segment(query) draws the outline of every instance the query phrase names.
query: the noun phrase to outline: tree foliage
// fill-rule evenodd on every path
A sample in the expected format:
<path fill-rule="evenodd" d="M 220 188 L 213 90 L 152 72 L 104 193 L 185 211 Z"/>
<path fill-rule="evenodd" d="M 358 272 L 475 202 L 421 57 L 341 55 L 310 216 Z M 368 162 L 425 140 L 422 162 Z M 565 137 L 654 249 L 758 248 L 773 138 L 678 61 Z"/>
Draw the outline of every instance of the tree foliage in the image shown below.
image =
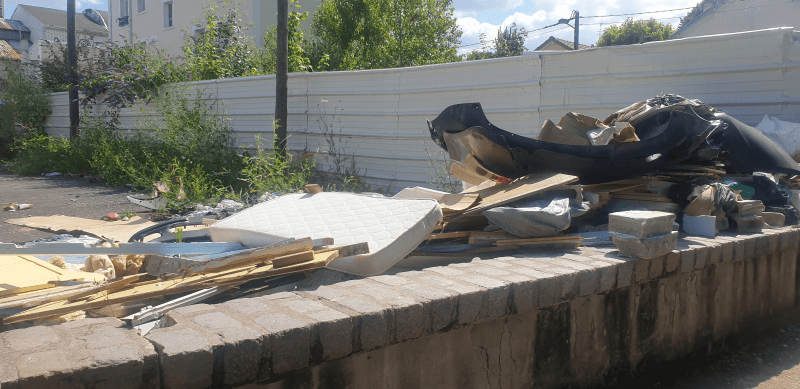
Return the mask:
<path fill-rule="evenodd" d="M 518 28 L 515 23 L 510 26 L 506 26 L 505 29 L 498 29 L 498 35 L 492 40 L 487 40 L 485 34 L 481 33 L 481 41 L 484 48 L 480 51 L 475 51 L 471 52 L 466 56 L 466 60 L 474 60 L 507 57 L 522 55 L 527 48 L 524 46 L 524 42 L 527 37 L 528 31 L 523 28 Z M 493 47 L 494 51 L 489 50 Z"/>
<path fill-rule="evenodd" d="M 9 156 L 10 146 L 16 138 L 28 138 L 43 135 L 47 116 L 51 113 L 50 102 L 50 97 L 47 91 L 38 80 L 28 74 L 16 64 L 10 60 L 5 60 L 4 65 L 8 75 L 0 92 L 0 159 Z M 18 126 L 23 131 L 18 134 Z"/>
<path fill-rule="evenodd" d="M 648 20 L 635 20 L 628 18 L 620 25 L 613 25 L 605 29 L 597 42 L 596 46 L 604 46 L 625 45 L 657 41 L 667 40 L 674 31 L 670 24 L 659 22 L 652 18 Z"/>
<path fill-rule="evenodd" d="M 237 5 L 221 13 L 212 2 L 205 9 L 200 31 L 196 34 L 187 32 L 183 48 L 187 70 L 191 80 L 202 80 L 227 78 L 263 74 L 270 69 L 270 64 L 266 59 L 262 50 L 258 50 L 251 37 L 246 34 L 248 28 L 243 23 Z"/>
<path fill-rule="evenodd" d="M 453 15 L 452 0 L 326 0 L 319 7 L 312 20 L 312 36 L 307 43 L 310 59 L 320 70 L 345 70 L 386 68 L 412 66 L 458 61 L 457 47 L 460 42 L 461 32 Z"/>
<path fill-rule="evenodd" d="M 300 12 L 297 10 L 292 10 L 288 16 L 288 72 L 309 72 L 314 70 L 305 48 L 306 42 L 305 33 L 299 23 L 308 19 L 308 12 Z M 270 74 L 275 73 L 275 65 L 277 57 L 277 28 L 273 25 L 268 30 L 263 41 L 264 50 L 268 59 L 268 64 L 271 65 L 266 74 Z M 300 7 L 296 0 L 291 0 L 291 7 L 299 9 Z"/>

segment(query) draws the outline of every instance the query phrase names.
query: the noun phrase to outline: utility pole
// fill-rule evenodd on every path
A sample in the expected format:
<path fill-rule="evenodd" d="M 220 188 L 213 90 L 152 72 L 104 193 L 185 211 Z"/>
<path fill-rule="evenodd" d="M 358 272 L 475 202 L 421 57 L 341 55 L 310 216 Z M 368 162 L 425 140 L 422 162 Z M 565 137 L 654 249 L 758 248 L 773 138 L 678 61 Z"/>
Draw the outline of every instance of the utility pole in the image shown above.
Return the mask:
<path fill-rule="evenodd" d="M 570 18 L 566 19 L 561 19 L 556 23 L 552 25 L 545 27 L 546 28 L 552 27 L 561 24 L 566 24 L 574 29 L 574 49 L 576 52 L 579 48 L 579 20 L 580 18 L 578 10 L 573 10 L 572 14 L 571 14 Z M 572 20 L 576 21 L 574 27 L 568 23 Z"/>
<path fill-rule="evenodd" d="M 277 41 L 276 78 L 275 127 L 275 145 L 276 149 L 282 157 L 286 158 L 287 125 L 288 117 L 288 16 L 289 0 L 277 0 L 278 6 Z"/>
<path fill-rule="evenodd" d="M 580 25 L 579 18 L 580 18 L 579 13 L 576 9 L 574 12 L 574 24 L 575 22 L 574 31 L 574 49 L 575 51 L 579 50 L 579 29 Z"/>
<path fill-rule="evenodd" d="M 76 0 L 68 0 L 67 3 L 67 36 L 68 46 L 67 50 L 68 56 L 68 76 L 70 83 L 68 96 L 69 100 L 70 124 L 70 140 L 78 139 L 79 106 L 76 73 L 77 67 L 76 33 L 75 26 Z"/>

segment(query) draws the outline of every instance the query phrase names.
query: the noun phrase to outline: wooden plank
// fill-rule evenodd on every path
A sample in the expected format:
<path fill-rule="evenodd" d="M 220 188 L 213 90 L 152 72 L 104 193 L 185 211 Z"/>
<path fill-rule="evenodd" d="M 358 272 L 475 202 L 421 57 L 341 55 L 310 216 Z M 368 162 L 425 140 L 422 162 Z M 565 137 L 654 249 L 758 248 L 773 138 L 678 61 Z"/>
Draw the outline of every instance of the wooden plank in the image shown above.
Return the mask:
<path fill-rule="evenodd" d="M 471 233 L 474 233 L 474 231 L 455 231 L 453 232 L 445 232 L 436 234 L 432 234 L 427 237 L 426 240 L 431 240 L 452 239 L 465 238 L 469 237 Z"/>
<path fill-rule="evenodd" d="M 370 251 L 369 246 L 367 242 L 363 242 L 361 243 L 351 244 L 347 245 L 330 247 L 319 249 L 320 250 L 315 249 L 314 252 L 315 254 L 319 254 L 331 251 L 338 251 L 338 257 L 348 257 L 356 255 L 368 254 Z"/>
<path fill-rule="evenodd" d="M 579 236 L 557 236 L 555 237 L 533 238 L 523 239 L 501 240 L 494 243 L 498 246 L 512 245 L 523 246 L 547 244 L 560 243 L 575 243 L 580 244 L 583 240 L 583 238 Z"/>
<path fill-rule="evenodd" d="M 77 285 L 61 287 L 56 287 L 9 297 L 0 298 L 0 309 L 8 309 L 22 307 L 30 307 L 39 305 L 56 300 L 62 300 L 85 289 L 90 288 L 97 291 L 103 287 L 92 283 L 86 283 Z"/>
<path fill-rule="evenodd" d="M 514 201 L 564 185 L 577 182 L 579 177 L 564 174 L 544 172 L 529 175 L 518 179 L 512 182 L 504 184 L 500 184 L 475 192 L 481 196 L 479 203 L 475 206 L 464 212 L 463 215 L 470 215 L 479 213 L 485 210 L 504 205 Z M 458 220 L 457 216 L 454 220 Z"/>
<path fill-rule="evenodd" d="M 480 231 L 478 232 L 472 232 L 469 236 L 468 244 L 489 243 L 493 243 L 499 240 L 519 239 L 520 238 L 505 231 L 487 232 Z"/>
<path fill-rule="evenodd" d="M 140 279 L 147 274 L 139 274 L 124 277 L 121 279 L 105 284 L 104 290 L 99 293 L 95 290 L 91 290 L 80 293 L 71 296 L 66 300 L 70 301 L 75 301 L 91 295 L 98 294 L 98 296 L 109 295 L 107 294 L 113 293 L 120 290 L 126 286 Z"/>
<path fill-rule="evenodd" d="M 65 314 L 81 310 L 95 309 L 110 305 L 203 289 L 215 286 L 229 286 L 238 285 L 251 280 L 310 270 L 323 267 L 339 256 L 339 251 L 335 250 L 322 253 L 315 253 L 312 261 L 306 262 L 277 269 L 273 268 L 271 263 L 261 267 L 251 266 L 221 275 L 217 274 L 199 274 L 187 277 L 178 277 L 170 280 L 142 285 L 132 284 L 117 292 L 106 295 L 101 292 L 103 299 L 90 296 L 81 300 L 70 302 L 66 300 L 55 301 L 19 313 L 3 319 L 3 324 L 8 324 Z"/>
<path fill-rule="evenodd" d="M 23 287 L 1 291 L 0 292 L 0 297 L 3 297 L 22 294 L 35 291 L 52 288 L 56 286 L 55 284 L 48 283 L 46 284 L 36 285 Z"/>
<path fill-rule="evenodd" d="M 179 270 L 182 273 L 187 276 L 198 273 L 205 273 L 218 272 L 243 266 L 254 263 L 263 262 L 278 257 L 302 251 L 311 251 L 315 245 L 311 238 L 303 238 L 292 241 L 274 244 L 242 253 L 231 254 L 231 255 L 200 262 Z"/>
<path fill-rule="evenodd" d="M 314 259 L 314 251 L 304 251 L 283 256 L 272 259 L 271 261 L 273 268 L 279 268 L 288 266 L 309 261 Z"/>

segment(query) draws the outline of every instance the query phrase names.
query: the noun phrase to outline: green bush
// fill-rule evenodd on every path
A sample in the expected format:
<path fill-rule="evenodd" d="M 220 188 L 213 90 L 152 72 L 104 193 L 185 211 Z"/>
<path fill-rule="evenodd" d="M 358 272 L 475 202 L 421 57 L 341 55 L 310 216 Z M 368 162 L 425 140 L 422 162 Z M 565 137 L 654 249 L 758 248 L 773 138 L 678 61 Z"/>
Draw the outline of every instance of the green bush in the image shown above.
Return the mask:
<path fill-rule="evenodd" d="M 43 135 L 38 135 L 30 138 L 18 140 L 12 149 L 15 155 L 10 168 L 19 174 L 28 175 L 57 171 L 61 172 L 86 173 L 92 170 L 84 148 L 77 146 L 65 138 L 56 138 Z"/>
<path fill-rule="evenodd" d="M 51 112 L 49 96 L 36 80 L 25 73 L 7 59 L 5 65 L 8 73 L 8 77 L 3 88 L 0 88 L 0 159 L 10 158 L 13 152 L 11 146 L 16 139 L 24 139 L 44 135 L 44 126 L 47 117 Z M 22 131 L 18 132 L 18 126 Z"/>

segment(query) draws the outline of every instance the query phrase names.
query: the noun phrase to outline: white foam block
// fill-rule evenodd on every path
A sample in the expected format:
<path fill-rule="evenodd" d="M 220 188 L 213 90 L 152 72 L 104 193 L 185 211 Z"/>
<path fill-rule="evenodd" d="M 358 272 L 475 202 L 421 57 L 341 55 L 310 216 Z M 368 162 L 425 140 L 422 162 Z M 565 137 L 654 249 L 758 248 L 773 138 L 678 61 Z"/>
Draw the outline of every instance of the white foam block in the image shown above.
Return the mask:
<path fill-rule="evenodd" d="M 257 205 L 214 224 L 209 228 L 212 240 L 216 242 L 238 242 L 251 247 L 258 247 L 276 243 L 291 238 L 333 238 L 336 245 L 368 242 L 370 254 L 339 258 L 329 263 L 328 268 L 361 276 L 369 276 L 383 273 L 416 248 L 435 228 L 442 219 L 442 211 L 437 201 L 402 199 L 347 193 L 325 192 L 317 194 L 290 194 Z"/>
<path fill-rule="evenodd" d="M 716 224 L 716 216 L 693 216 L 683 215 L 683 228 L 685 232 L 691 235 L 696 235 L 708 237 L 715 237 L 717 233 Z"/>

